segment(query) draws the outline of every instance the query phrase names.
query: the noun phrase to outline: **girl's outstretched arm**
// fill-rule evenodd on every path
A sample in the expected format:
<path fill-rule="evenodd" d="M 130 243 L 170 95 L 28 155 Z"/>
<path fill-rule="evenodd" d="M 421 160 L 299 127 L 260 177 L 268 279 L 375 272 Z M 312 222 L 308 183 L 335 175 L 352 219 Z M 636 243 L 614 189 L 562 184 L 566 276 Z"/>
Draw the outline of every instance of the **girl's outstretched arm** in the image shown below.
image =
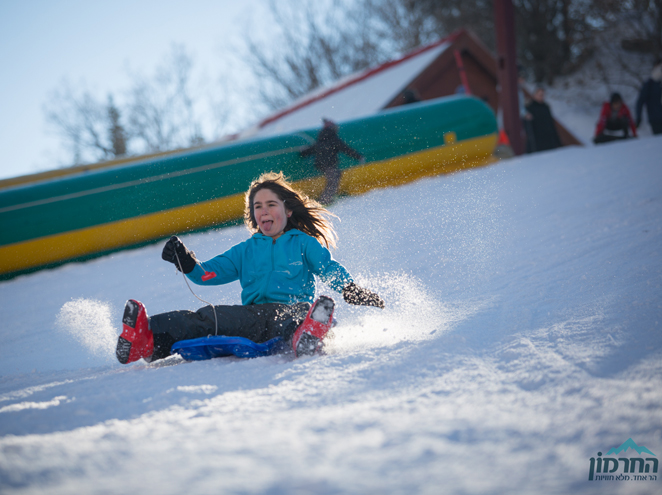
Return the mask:
<path fill-rule="evenodd" d="M 306 247 L 304 254 L 309 265 L 312 271 L 335 290 L 342 293 L 344 299 L 348 304 L 379 307 L 383 309 L 385 306 L 383 299 L 375 293 L 367 289 L 362 288 L 355 284 L 351 276 L 341 264 L 331 258 L 330 252 L 322 246 L 316 240 L 311 238 Z"/>
<path fill-rule="evenodd" d="M 228 254 L 230 252 L 226 252 L 211 259 L 205 262 L 199 262 L 187 276 L 190 280 L 199 285 L 220 285 L 232 282 L 239 279 L 239 270 Z"/>
<path fill-rule="evenodd" d="M 212 259 L 202 263 L 197 260 L 193 251 L 188 250 L 181 240 L 176 236 L 172 236 L 165 245 L 162 254 L 162 259 L 172 263 L 187 276 L 190 280 L 199 285 L 218 285 L 228 283 L 238 279 L 238 270 L 230 255 L 231 250 Z"/>
<path fill-rule="evenodd" d="M 352 277 L 344 267 L 332 258 L 328 249 L 324 247 L 314 238 L 306 236 L 303 247 L 303 253 L 306 264 L 310 270 L 333 289 L 338 292 L 342 292 L 343 288 L 349 283 L 353 281 Z"/>

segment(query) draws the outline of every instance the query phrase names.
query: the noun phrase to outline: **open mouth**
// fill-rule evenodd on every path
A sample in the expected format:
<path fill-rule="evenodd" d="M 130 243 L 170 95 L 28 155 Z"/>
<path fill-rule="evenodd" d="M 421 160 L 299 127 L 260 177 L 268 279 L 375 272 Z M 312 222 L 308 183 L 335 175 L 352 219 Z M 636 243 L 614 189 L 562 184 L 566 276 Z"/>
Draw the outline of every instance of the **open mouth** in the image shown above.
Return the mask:
<path fill-rule="evenodd" d="M 273 221 L 271 220 L 266 220 L 261 222 L 261 229 L 264 231 L 269 231 L 271 228 L 273 224 Z"/>

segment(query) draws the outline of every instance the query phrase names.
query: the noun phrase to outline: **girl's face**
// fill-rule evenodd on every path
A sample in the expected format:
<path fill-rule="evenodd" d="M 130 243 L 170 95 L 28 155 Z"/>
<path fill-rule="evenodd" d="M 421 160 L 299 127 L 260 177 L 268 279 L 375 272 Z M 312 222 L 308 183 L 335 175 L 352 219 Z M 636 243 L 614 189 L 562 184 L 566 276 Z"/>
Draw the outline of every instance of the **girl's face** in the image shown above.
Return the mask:
<path fill-rule="evenodd" d="M 282 235 L 287 223 L 288 218 L 291 216 L 292 212 L 286 209 L 284 203 L 274 192 L 267 188 L 262 188 L 255 194 L 253 202 L 253 207 L 255 219 L 262 234 L 272 238 L 274 241 Z"/>

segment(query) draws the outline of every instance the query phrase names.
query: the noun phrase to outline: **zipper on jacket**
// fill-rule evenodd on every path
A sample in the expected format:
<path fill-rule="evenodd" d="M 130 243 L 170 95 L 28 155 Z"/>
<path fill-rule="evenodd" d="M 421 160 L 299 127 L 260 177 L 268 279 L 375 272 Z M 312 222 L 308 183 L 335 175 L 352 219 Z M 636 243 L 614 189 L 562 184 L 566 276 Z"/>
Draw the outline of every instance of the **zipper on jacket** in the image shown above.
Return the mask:
<path fill-rule="evenodd" d="M 270 286 L 270 282 L 273 275 L 273 273 L 275 269 L 274 253 L 275 247 L 275 240 L 273 240 L 271 247 L 271 269 L 267 278 L 267 282 L 265 286 L 264 287 L 264 291 L 265 291 L 262 295 L 263 298 L 266 298 L 266 294 L 268 291 Z"/>

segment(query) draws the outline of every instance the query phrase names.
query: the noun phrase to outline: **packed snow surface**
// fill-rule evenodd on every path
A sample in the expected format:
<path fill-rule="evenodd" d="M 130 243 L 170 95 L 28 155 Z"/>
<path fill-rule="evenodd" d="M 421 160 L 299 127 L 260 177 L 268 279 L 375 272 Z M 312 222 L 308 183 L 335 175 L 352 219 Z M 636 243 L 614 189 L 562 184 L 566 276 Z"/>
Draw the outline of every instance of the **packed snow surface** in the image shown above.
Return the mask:
<path fill-rule="evenodd" d="M 322 285 L 318 292 L 336 296 L 338 324 L 323 356 L 295 359 L 285 355 L 247 360 L 225 358 L 188 364 L 175 356 L 156 363 L 117 364 L 113 352 L 125 300 L 141 299 L 150 314 L 200 306 L 173 267 L 160 259 L 161 245 L 125 251 L 84 263 L 74 263 L 0 283 L 2 318 L 0 361 L 0 493 L 10 493 L 307 494 L 373 493 L 378 494 L 661 493 L 662 481 L 588 481 L 589 459 L 631 439 L 660 456 L 662 443 L 662 339 L 660 335 L 662 263 L 662 137 L 587 148 L 569 148 L 504 161 L 487 167 L 339 200 L 331 209 L 339 218 L 340 247 L 333 253 L 361 284 L 381 293 L 387 309 L 351 307 Z M 243 226 L 182 237 L 202 260 L 213 256 L 248 237 Z M 201 297 L 218 304 L 239 304 L 239 287 L 236 283 L 221 287 L 193 287 Z"/>

